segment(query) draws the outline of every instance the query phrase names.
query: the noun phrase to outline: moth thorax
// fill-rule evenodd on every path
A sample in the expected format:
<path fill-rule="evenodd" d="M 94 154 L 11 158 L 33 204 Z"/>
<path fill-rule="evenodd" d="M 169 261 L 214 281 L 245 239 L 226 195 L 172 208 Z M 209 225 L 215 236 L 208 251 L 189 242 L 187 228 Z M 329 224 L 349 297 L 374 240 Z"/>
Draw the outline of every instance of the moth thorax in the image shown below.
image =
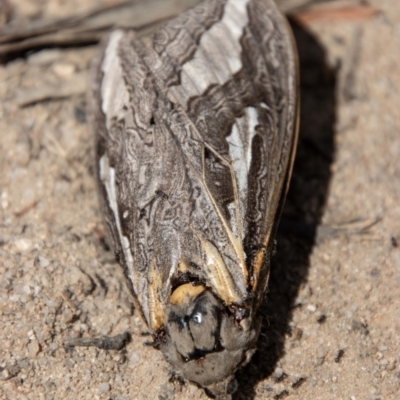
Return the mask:
<path fill-rule="evenodd" d="M 237 368 L 248 362 L 254 351 L 255 342 L 259 331 L 259 324 L 249 318 L 248 324 L 239 324 L 230 310 L 211 290 L 200 285 L 195 286 L 190 283 L 186 283 L 175 289 L 171 296 L 166 311 L 166 322 L 165 326 L 166 340 L 161 346 L 161 350 L 169 361 L 183 377 L 211 390 L 216 395 L 215 391 L 232 391 L 236 386 L 232 376 Z M 224 388 L 220 387 L 222 383 L 221 381 L 225 381 Z"/>

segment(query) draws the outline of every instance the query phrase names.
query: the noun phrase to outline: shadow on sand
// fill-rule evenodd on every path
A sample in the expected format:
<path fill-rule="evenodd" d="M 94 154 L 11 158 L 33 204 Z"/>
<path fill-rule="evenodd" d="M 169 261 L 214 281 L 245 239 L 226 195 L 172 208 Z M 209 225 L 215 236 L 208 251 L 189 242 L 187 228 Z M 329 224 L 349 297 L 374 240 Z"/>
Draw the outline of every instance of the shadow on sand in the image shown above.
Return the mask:
<path fill-rule="evenodd" d="M 289 324 L 292 319 L 293 306 L 301 286 L 307 280 L 309 265 L 309 259 L 315 240 L 316 229 L 320 223 L 324 209 L 331 176 L 330 168 L 334 155 L 335 98 L 336 73 L 326 65 L 325 52 L 314 36 L 291 20 L 292 27 L 299 52 L 301 85 L 301 120 L 299 142 L 292 180 L 283 213 L 277 237 L 278 243 L 277 254 L 273 259 L 268 293 L 261 311 L 265 317 L 257 347 L 257 351 L 248 365 L 237 374 L 240 389 L 233 395 L 233 400 L 250 400 L 255 398 L 255 388 L 257 383 L 265 379 L 273 373 L 279 360 L 283 355 L 285 338 L 290 333 Z"/>

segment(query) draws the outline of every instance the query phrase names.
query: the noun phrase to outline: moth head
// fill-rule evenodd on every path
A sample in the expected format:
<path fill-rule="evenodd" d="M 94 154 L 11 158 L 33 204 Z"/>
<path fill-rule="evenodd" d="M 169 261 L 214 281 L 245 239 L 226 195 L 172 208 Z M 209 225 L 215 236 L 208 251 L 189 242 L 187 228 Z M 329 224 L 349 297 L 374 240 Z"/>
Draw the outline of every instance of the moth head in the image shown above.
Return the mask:
<path fill-rule="evenodd" d="M 251 320 L 250 316 L 245 317 L 246 321 L 239 322 L 232 311 L 217 297 L 208 289 L 203 286 L 194 286 L 189 282 L 178 287 L 172 294 L 166 311 L 165 340 L 161 347 L 162 352 L 178 373 L 188 380 L 196 383 L 204 388 L 216 397 L 233 393 L 237 386 L 234 376 L 235 371 L 249 361 L 255 350 L 255 344 L 259 331 L 259 322 Z"/>

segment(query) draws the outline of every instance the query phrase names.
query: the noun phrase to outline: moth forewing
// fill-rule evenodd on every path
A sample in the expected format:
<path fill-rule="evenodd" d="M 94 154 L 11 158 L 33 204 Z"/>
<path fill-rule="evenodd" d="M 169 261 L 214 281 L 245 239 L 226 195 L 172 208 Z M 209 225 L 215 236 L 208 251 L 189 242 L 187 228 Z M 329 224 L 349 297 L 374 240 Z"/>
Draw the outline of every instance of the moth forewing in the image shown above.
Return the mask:
<path fill-rule="evenodd" d="M 154 335 L 156 343 L 174 368 L 185 378 L 206 388 L 218 396 L 229 396 L 236 388 L 234 372 L 249 360 L 254 351 L 260 325 L 258 308 L 268 281 L 272 244 L 292 167 L 297 131 L 298 88 L 295 51 L 288 26 L 272 0 L 208 0 L 182 14 L 147 38 L 135 38 L 133 33 L 120 30 L 111 33 L 95 66 L 89 98 L 91 127 L 96 138 L 97 169 L 101 201 L 114 249 L 124 270 L 137 307 Z"/>

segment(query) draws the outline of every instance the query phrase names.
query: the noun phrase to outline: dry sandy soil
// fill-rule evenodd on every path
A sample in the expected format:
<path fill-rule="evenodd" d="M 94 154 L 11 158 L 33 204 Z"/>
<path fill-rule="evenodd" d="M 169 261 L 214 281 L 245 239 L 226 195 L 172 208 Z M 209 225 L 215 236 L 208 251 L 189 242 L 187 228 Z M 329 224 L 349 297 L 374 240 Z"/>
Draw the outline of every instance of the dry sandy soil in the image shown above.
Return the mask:
<path fill-rule="evenodd" d="M 293 22 L 301 62 L 302 120 L 298 153 L 293 178 L 278 237 L 278 252 L 274 260 L 269 292 L 263 309 L 265 320 L 257 351 L 250 364 L 237 374 L 240 386 L 233 399 L 300 399 L 387 400 L 400 398 L 400 70 L 400 2 L 396 0 L 369 0 L 368 4 L 380 11 L 370 16 L 320 16 L 301 26 Z M 102 243 L 103 231 L 92 167 L 92 139 L 87 132 L 84 89 L 89 64 L 97 47 L 49 49 L 9 58 L 0 68 L 0 399 L 119 399 L 195 400 L 207 398 L 203 391 L 176 378 L 158 351 L 145 346 L 146 328 L 135 311 L 118 265 Z M 99 2 L 48 0 L 37 1 L 13 0 L 14 15 L 27 20 L 38 15 L 58 17 Z M 70 338 L 114 335 L 125 331 L 132 332 L 132 341 L 122 351 L 109 351 L 92 348 L 65 349 L 65 341 Z M 31 95 L 69 87 L 64 98 L 30 102 Z"/>

